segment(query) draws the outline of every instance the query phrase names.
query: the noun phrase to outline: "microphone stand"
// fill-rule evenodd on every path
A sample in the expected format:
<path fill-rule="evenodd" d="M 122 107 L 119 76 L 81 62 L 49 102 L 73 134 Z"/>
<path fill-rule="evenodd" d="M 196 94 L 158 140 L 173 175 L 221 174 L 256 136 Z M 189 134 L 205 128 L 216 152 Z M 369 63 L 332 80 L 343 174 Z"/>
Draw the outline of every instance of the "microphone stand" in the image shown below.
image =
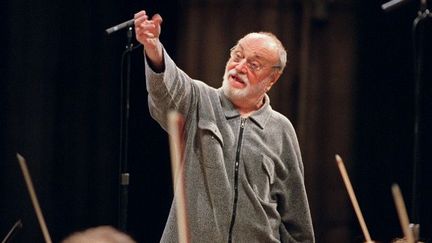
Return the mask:
<path fill-rule="evenodd" d="M 412 198 L 411 205 L 411 213 L 413 222 L 419 222 L 419 215 L 417 207 L 419 199 L 421 198 L 421 194 L 418 188 L 420 177 L 421 166 L 420 133 L 421 112 L 422 82 L 423 66 L 424 62 L 423 58 L 424 42 L 424 26 L 419 25 L 432 16 L 431 12 L 427 8 L 427 0 L 420 0 L 420 8 L 416 17 L 413 22 L 412 30 L 413 50 L 414 72 L 415 85 L 414 94 L 414 131 L 413 154 Z M 408 0 L 393 0 L 382 5 L 382 10 L 389 11 L 404 3 L 408 2 Z M 414 234 L 415 240 L 417 243 L 420 234 L 419 232 L 420 224 L 411 223 L 410 227 Z"/>
<path fill-rule="evenodd" d="M 142 45 L 140 44 L 134 47 L 132 42 L 133 32 L 132 32 L 134 20 L 132 19 L 105 30 L 108 35 L 127 27 L 127 43 L 125 51 L 122 53 L 121 66 L 121 75 L 120 114 L 120 140 L 119 163 L 119 193 L 118 216 L 118 226 L 121 231 L 126 231 L 127 225 L 129 181 L 130 175 L 128 171 L 128 131 L 129 119 L 130 97 L 130 82 L 131 60 L 131 52 Z M 124 79 L 123 67 L 125 58 L 126 58 L 126 78 Z"/>
<path fill-rule="evenodd" d="M 421 138 L 420 134 L 421 122 L 421 102 L 422 94 L 421 92 L 423 84 L 422 76 L 424 69 L 424 52 L 423 54 L 424 46 L 424 25 L 420 25 L 426 20 L 432 17 L 432 15 L 427 8 L 426 0 L 421 0 L 421 4 L 416 18 L 414 19 L 412 28 L 413 50 L 415 85 L 415 110 L 414 133 L 414 152 L 413 175 L 413 182 L 412 189 L 413 193 L 412 202 L 412 207 L 411 211 L 414 222 L 419 221 L 419 214 L 417 208 L 418 202 L 421 197 L 421 193 L 418 190 L 420 179 L 421 163 L 421 157 L 420 142 Z"/>
<path fill-rule="evenodd" d="M 124 57 L 126 57 L 126 79 L 123 80 L 123 71 L 121 74 L 121 119 L 120 124 L 121 128 L 120 137 L 120 148 L 119 181 L 120 185 L 119 190 L 119 206 L 118 225 L 121 230 L 126 231 L 127 227 L 128 194 L 129 180 L 130 175 L 128 172 L 128 134 L 130 99 L 130 80 L 131 58 L 131 52 L 133 47 L 132 40 L 132 28 L 133 27 L 129 26 L 127 32 L 127 43 L 126 48 L 122 55 L 122 68 L 123 64 Z"/>

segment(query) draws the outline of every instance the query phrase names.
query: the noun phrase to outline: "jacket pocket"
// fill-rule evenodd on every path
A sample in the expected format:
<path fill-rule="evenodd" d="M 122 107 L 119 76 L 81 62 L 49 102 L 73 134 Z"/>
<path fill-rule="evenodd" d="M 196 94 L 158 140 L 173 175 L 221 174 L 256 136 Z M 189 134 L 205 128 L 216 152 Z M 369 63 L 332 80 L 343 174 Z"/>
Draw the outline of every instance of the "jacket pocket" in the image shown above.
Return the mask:
<path fill-rule="evenodd" d="M 255 172 L 249 173 L 249 177 L 250 176 L 254 177 L 249 179 L 252 184 L 252 187 L 256 195 L 261 201 L 266 202 L 270 202 L 271 198 L 271 187 L 275 181 L 274 162 L 266 155 L 262 154 L 262 156 L 260 156 L 260 160 L 257 164 L 258 167 Z"/>
<path fill-rule="evenodd" d="M 199 139 L 198 137 L 199 144 L 196 144 L 196 147 L 201 155 L 201 159 L 203 164 L 207 167 L 215 167 L 220 166 L 223 160 L 223 150 L 224 142 L 220 131 L 216 124 L 210 121 L 206 120 L 199 120 L 198 125 L 198 129 Z"/>

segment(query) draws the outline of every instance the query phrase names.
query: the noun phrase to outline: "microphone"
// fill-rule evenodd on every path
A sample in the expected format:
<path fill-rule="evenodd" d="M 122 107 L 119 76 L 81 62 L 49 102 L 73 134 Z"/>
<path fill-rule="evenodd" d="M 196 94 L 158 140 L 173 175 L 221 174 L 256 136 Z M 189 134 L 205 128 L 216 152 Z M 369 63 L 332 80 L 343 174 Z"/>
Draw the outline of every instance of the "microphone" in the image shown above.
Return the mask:
<path fill-rule="evenodd" d="M 130 19 L 130 20 L 124 22 L 109 28 L 108 28 L 105 30 L 107 34 L 111 34 L 115 32 L 124 28 L 126 28 L 134 25 L 134 19 Z"/>
<path fill-rule="evenodd" d="M 399 6 L 403 4 L 408 2 L 408 0 L 392 0 L 388 2 L 381 5 L 381 8 L 385 11 L 390 11 L 397 8 Z"/>

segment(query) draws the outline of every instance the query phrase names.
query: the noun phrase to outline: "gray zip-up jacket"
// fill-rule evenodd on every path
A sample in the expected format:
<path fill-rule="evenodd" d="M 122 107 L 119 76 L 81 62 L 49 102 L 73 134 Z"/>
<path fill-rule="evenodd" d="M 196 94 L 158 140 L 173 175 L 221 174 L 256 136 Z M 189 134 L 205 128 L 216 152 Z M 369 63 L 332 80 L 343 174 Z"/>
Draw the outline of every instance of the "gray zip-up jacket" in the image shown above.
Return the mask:
<path fill-rule="evenodd" d="M 266 96 L 264 106 L 247 118 L 241 118 L 239 113 L 225 96 L 221 89 L 215 89 L 200 81 L 192 79 L 176 66 L 168 54 L 164 51 L 165 69 L 163 73 L 155 73 L 146 62 L 145 67 L 150 112 L 152 116 L 167 131 L 167 111 L 174 109 L 180 112 L 185 118 L 184 132 L 185 138 L 185 161 L 184 168 L 187 213 L 191 243 L 222 242 L 243 242 L 247 243 L 260 242 L 314 242 L 312 223 L 304 184 L 302 160 L 296 135 L 292 125 L 287 118 L 271 108 L 268 96 Z M 175 206 L 173 202 L 161 241 L 178 243 Z"/>

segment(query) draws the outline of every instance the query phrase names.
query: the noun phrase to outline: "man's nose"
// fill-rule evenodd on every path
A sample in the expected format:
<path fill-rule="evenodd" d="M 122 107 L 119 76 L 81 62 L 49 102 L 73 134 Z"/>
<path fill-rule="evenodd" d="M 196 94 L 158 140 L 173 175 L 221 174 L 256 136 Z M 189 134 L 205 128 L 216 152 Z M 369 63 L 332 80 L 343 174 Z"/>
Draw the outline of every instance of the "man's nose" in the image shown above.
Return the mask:
<path fill-rule="evenodd" d="M 243 59 L 239 62 L 238 63 L 235 68 L 237 69 L 235 70 L 241 71 L 239 72 L 246 73 L 247 71 L 247 60 L 245 59 Z"/>

